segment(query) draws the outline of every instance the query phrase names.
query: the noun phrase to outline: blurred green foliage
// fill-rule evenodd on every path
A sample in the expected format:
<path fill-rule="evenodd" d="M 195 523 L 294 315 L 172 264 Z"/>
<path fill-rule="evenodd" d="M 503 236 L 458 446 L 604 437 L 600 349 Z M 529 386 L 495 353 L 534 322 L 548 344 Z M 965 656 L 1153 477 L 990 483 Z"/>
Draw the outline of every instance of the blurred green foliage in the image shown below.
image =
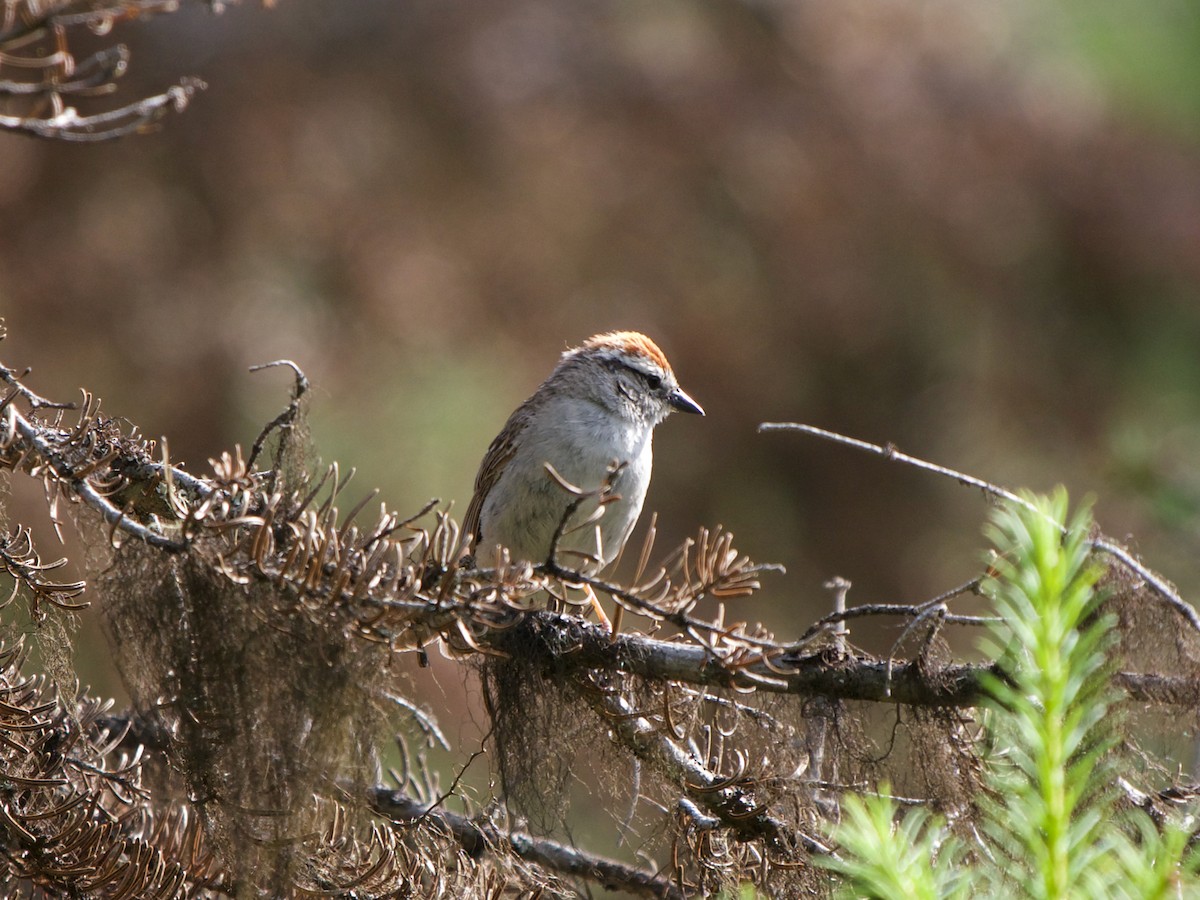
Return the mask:
<path fill-rule="evenodd" d="M 1200 137 L 1200 7 L 1188 0 L 1166 0 L 1152 4 L 1132 4 L 1118 0 L 1075 0 L 1062 6 L 1068 40 L 1094 66 L 1105 87 L 1125 113 L 1195 141 Z"/>

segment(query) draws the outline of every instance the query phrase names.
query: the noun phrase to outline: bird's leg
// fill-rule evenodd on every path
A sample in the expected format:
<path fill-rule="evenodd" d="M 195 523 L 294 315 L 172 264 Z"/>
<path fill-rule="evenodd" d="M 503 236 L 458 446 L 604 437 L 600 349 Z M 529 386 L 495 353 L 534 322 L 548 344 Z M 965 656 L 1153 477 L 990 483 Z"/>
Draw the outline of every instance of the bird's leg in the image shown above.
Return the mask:
<path fill-rule="evenodd" d="M 611 636 L 613 632 L 613 624 L 605 612 L 595 592 L 590 585 L 584 584 L 583 588 L 592 608 L 596 613 L 599 622 Z"/>

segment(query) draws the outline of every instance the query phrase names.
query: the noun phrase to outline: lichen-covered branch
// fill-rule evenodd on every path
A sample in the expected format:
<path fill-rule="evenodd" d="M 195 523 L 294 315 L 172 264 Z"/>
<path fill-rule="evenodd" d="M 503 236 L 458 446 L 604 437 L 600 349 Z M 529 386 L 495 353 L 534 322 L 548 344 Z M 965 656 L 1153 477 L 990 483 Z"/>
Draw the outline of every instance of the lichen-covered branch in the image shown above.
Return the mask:
<path fill-rule="evenodd" d="M 998 673 L 993 665 L 959 663 L 932 668 L 914 660 L 896 664 L 864 655 L 842 655 L 827 651 L 791 656 L 769 664 L 763 661 L 740 667 L 725 666 L 716 661 L 708 648 L 685 642 L 658 639 L 637 633 L 610 635 L 602 626 L 573 616 L 541 611 L 531 613 L 510 628 L 492 635 L 486 642 L 491 649 L 520 654 L 528 664 L 563 676 L 596 670 L 624 674 L 654 681 L 669 681 L 711 688 L 823 697 L 840 701 L 856 701 L 933 708 L 971 708 L 983 700 L 982 679 Z M 1119 671 L 1113 675 L 1117 684 L 1132 700 L 1160 705 L 1190 707 L 1200 695 L 1200 677 Z"/>

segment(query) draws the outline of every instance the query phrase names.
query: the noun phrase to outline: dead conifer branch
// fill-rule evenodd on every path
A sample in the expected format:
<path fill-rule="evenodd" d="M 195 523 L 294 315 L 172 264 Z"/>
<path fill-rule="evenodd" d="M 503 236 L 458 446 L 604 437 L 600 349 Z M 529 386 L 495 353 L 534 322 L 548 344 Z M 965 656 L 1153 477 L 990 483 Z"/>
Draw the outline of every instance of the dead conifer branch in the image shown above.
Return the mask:
<path fill-rule="evenodd" d="M 852 656 L 836 661 L 821 653 L 799 655 L 787 650 L 766 654 L 753 650 L 732 661 L 721 661 L 705 646 L 679 640 L 669 641 L 632 633 L 610 636 L 603 627 L 563 614 L 541 611 L 530 613 L 504 631 L 490 635 L 489 645 L 507 655 L 519 653 L 529 665 L 566 674 L 594 670 L 625 673 L 655 682 L 671 682 L 736 690 L 749 688 L 765 692 L 934 707 L 969 707 L 977 704 L 982 696 L 980 677 L 986 667 L 962 665 L 946 666 L 932 680 L 910 665 L 894 666 L 889 690 L 888 662 Z"/>
<path fill-rule="evenodd" d="M 519 652 L 531 666 L 567 674 L 596 670 L 623 673 L 655 682 L 668 682 L 735 690 L 750 687 L 761 692 L 932 708 L 971 708 L 983 699 L 982 675 L 995 672 L 990 665 L 952 664 L 940 668 L 931 677 L 916 665 L 852 655 L 838 660 L 823 652 L 801 654 L 791 650 L 776 654 L 754 654 L 733 664 L 721 664 L 705 647 L 633 633 L 610 636 L 602 626 L 560 613 L 534 611 L 489 639 L 489 645 L 508 655 Z M 1115 676 L 1119 686 L 1135 700 L 1167 706 L 1189 706 L 1200 692 L 1200 678 L 1121 671 Z"/>
<path fill-rule="evenodd" d="M 886 710 L 896 744 L 917 760 L 949 758 L 929 779 L 955 776 L 971 790 L 973 718 L 988 667 L 946 663 L 923 641 L 911 660 L 870 657 L 855 648 L 842 625 L 878 616 L 900 617 L 899 641 L 912 643 L 946 623 L 977 625 L 987 618 L 951 613 L 953 599 L 979 589 L 977 578 L 922 603 L 848 606 L 843 582 L 838 608 L 796 635 L 775 635 L 745 617 L 737 604 L 777 568 L 752 562 L 723 527 L 703 528 L 664 555 L 654 550 L 654 524 L 640 550 L 631 584 L 600 576 L 589 553 L 526 563 L 499 552 L 491 566 L 461 559 L 460 526 L 435 500 L 411 518 L 392 512 L 337 463 L 310 472 L 302 463 L 304 376 L 292 365 L 296 384 L 284 411 L 265 427 L 247 456 L 237 447 L 212 459 L 207 476 L 188 474 L 167 450 L 104 415 L 89 393 L 73 412 L 34 394 L 15 371 L 1 369 L 5 398 L 0 417 L 0 469 L 41 481 L 54 520 L 112 532 L 119 545 L 90 599 L 101 609 L 138 715 L 115 714 L 96 700 L 59 698 L 42 678 L 0 684 L 0 755 L 12 791 L 0 791 L 5 850 L 66 835 L 96 885 L 157 884 L 168 894 L 383 897 L 402 888 L 433 896 L 497 896 L 510 889 L 563 897 L 581 883 L 612 885 L 642 897 L 708 895 L 746 880 L 784 896 L 800 894 L 810 856 L 831 853 L 818 829 L 837 807 L 837 785 L 870 784 L 890 753 L 857 730 L 860 711 Z M 439 642 L 451 659 L 477 661 L 492 731 L 487 758 L 498 761 L 511 813 L 492 795 L 480 802 L 457 776 L 442 785 L 432 763 L 454 738 L 392 678 L 396 654 Z M 655 866 L 617 862 L 553 841 L 561 813 L 548 807 L 578 782 L 582 763 L 622 808 L 620 831 Z M 54 581 L 56 562 L 42 562 L 29 530 L 18 527 L 0 541 L 0 563 L 35 609 L 69 608 L 85 596 L 83 582 Z M 1200 694 L 1200 676 L 1183 670 L 1168 677 L 1129 671 L 1115 677 L 1129 698 L 1154 706 L 1191 708 Z M 569 501 L 559 536 L 604 514 L 612 492 L 562 484 Z M 583 587 L 616 600 L 628 630 L 613 633 L 574 614 Z M 387 723 L 399 728 L 392 789 L 378 785 L 376 743 Z M 45 876 L 26 859 L 4 887 Z M 530 794 L 544 816 L 520 821 Z"/>
<path fill-rule="evenodd" d="M 238 451 L 213 461 L 214 477 L 202 480 L 153 457 L 146 444 L 120 437 L 87 395 L 76 427 L 64 430 L 60 421 L 7 408 L 0 457 L 7 468 L 21 466 L 41 474 L 55 490 L 97 509 L 112 526 L 175 553 L 191 542 L 212 543 L 213 564 L 238 584 L 263 583 L 288 590 L 297 611 L 316 621 L 340 622 L 345 631 L 402 650 L 444 634 L 473 652 L 503 651 L 505 633 L 537 592 L 560 584 L 587 585 L 614 598 L 627 610 L 650 621 L 670 623 L 696 638 L 683 644 L 663 642 L 638 648 L 642 657 L 661 661 L 655 676 L 771 690 L 797 690 L 804 648 L 827 627 L 866 615 L 898 615 L 921 620 L 930 605 L 865 605 L 822 617 L 796 641 L 785 642 L 747 624 L 705 620 L 691 613 L 702 596 L 737 597 L 757 588 L 760 574 L 776 568 L 755 564 L 735 551 L 728 532 L 702 530 L 655 571 L 646 561 L 652 555 L 649 541 L 643 546 L 638 570 L 655 574 L 631 589 L 556 563 L 463 569 L 456 566 L 457 525 L 444 515 L 429 529 L 381 509 L 375 523 L 361 529 L 338 517 L 334 500 L 345 487 L 333 466 L 311 486 L 263 495 L 263 474 L 252 472 Z M 868 666 L 829 690 L 863 698 L 888 699 Z M 7 381 L 26 398 L 35 396 L 6 368 Z M 945 621 L 978 624 L 984 617 L 945 615 Z M 921 702 L 916 686 L 902 692 L 903 702 Z M 941 694 L 935 691 L 927 702 L 956 704 Z M 118 508 L 112 500 L 127 498 L 129 509 Z M 310 508 L 325 489 L 328 494 L 317 509 Z M 39 399 L 38 404 L 57 411 L 58 405 Z M 976 581 L 947 593 L 963 593 Z"/>
<path fill-rule="evenodd" d="M 477 857 L 499 850 L 516 856 L 560 875 L 578 877 L 641 897 L 681 900 L 685 895 L 659 874 L 586 852 L 578 848 L 516 830 L 503 829 L 484 816 L 470 817 L 426 804 L 402 791 L 377 787 L 372 794 L 372 804 L 380 813 L 400 822 L 425 820 L 450 832 L 468 856 Z"/>
<path fill-rule="evenodd" d="M 0 760 L 9 788 L 0 792 L 0 817 L 6 826 L 1 845 L 0 885 L 6 896 L 24 895 L 24 886 L 36 884 L 56 895 L 68 895 L 85 883 L 93 894 L 127 899 L 188 894 L 211 898 L 233 896 L 205 845 L 196 818 L 180 805 L 148 805 L 138 754 L 126 759 L 117 748 L 121 741 L 105 727 L 105 714 L 111 704 L 83 696 L 67 703 L 42 679 L 23 676 L 24 652 L 21 642 L 0 645 L 0 693 L 6 698 L 0 717 Z"/>
<path fill-rule="evenodd" d="M 45 573 L 64 566 L 68 560 L 62 558 L 50 563 L 43 563 L 33 544 L 31 532 L 25 527 L 17 526 L 11 534 L 0 538 L 0 565 L 14 580 L 13 592 L 5 606 L 15 597 L 17 591 L 24 587 L 30 592 L 35 617 L 39 615 L 38 604 L 44 601 L 64 609 L 77 609 L 85 607 L 87 603 L 69 603 L 72 599 L 80 596 L 86 588 L 86 582 L 56 582 L 45 577 Z"/>
<path fill-rule="evenodd" d="M 58 422 L 48 423 L 21 414 L 10 405 L 4 412 L 3 430 L 0 434 L 0 464 L 7 468 L 28 467 L 31 474 L 42 478 L 49 496 L 56 497 L 60 491 L 95 510 L 112 527 L 131 534 L 160 549 L 178 551 L 183 549 L 183 543 L 131 517 L 126 510 L 115 505 L 110 498 L 117 492 L 110 474 L 115 474 L 113 465 L 123 453 L 114 448 L 115 431 L 105 427 L 94 427 L 94 420 L 83 424 L 85 419 L 96 414 L 85 409 L 79 427 L 70 432 L 61 429 Z M 145 447 L 127 444 L 124 449 L 126 454 L 136 457 L 145 453 Z M 107 466 L 95 466 L 96 456 L 109 461 Z M 55 513 L 55 502 L 51 500 L 51 512 Z"/>
<path fill-rule="evenodd" d="M 660 729 L 630 704 L 620 691 L 607 689 L 590 678 L 574 681 L 581 695 L 597 714 L 609 721 L 619 738 L 639 758 L 681 789 L 694 804 L 703 808 L 744 841 L 762 841 L 767 848 L 787 861 L 799 847 L 809 853 L 829 853 L 829 849 L 819 841 L 795 830 L 769 812 L 769 803 L 756 799 L 753 779 L 746 778 L 744 758 L 739 757 L 738 772 L 728 775 L 712 770 L 694 753 L 683 748 L 663 734 Z"/>

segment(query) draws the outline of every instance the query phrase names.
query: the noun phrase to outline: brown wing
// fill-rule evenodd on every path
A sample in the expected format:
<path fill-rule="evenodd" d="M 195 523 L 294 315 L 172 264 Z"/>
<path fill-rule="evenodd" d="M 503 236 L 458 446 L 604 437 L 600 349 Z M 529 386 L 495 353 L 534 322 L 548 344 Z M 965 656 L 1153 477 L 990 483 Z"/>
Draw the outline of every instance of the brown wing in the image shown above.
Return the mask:
<path fill-rule="evenodd" d="M 515 442 L 517 435 L 527 426 L 529 419 L 523 404 L 510 418 L 505 426 L 492 442 L 484 456 L 474 484 L 474 492 L 466 512 L 462 525 L 464 537 L 468 539 L 473 552 L 479 539 L 480 517 L 484 500 L 498 480 L 505 466 L 515 453 Z"/>

